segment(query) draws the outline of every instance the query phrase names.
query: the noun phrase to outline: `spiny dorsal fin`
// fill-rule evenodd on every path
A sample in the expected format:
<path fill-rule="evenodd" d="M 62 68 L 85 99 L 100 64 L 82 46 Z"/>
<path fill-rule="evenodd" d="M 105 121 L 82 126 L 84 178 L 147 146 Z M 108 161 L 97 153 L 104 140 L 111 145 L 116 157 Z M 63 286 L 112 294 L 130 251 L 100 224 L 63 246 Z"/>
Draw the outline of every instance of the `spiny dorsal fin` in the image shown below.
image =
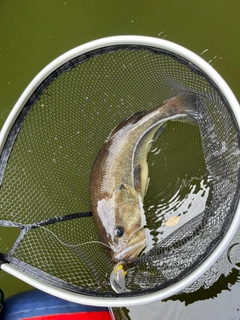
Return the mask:
<path fill-rule="evenodd" d="M 142 118 L 142 117 L 145 113 L 145 111 L 140 111 L 136 113 L 125 119 L 112 130 L 109 136 L 109 138 L 112 136 L 122 128 L 128 124 L 130 123 L 134 124 Z"/>

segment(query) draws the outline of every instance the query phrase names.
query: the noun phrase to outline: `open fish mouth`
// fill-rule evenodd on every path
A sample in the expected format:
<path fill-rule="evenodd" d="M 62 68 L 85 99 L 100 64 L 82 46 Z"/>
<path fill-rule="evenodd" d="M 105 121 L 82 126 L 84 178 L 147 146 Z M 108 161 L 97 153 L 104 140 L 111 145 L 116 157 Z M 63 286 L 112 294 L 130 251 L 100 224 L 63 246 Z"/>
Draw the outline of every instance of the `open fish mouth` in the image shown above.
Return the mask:
<path fill-rule="evenodd" d="M 136 243 L 132 244 L 131 243 L 125 248 L 116 254 L 114 256 L 114 260 L 128 259 L 132 258 L 136 258 L 146 246 L 146 239 L 144 239 Z"/>

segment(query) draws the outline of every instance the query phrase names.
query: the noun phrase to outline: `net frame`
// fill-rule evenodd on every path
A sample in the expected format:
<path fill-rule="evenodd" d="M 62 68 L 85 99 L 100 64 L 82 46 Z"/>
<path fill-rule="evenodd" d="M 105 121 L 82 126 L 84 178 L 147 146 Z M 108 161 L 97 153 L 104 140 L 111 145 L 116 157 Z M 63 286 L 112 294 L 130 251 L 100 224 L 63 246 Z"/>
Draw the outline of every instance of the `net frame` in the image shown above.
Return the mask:
<path fill-rule="evenodd" d="M 181 46 L 166 40 L 142 36 L 115 36 L 92 41 L 77 47 L 65 53 L 53 61 L 42 70 L 32 81 L 25 90 L 10 113 L 4 125 L 0 134 L 0 151 L 1 154 L 10 131 L 14 123 L 28 99 L 39 85 L 55 70 L 69 60 L 93 50 L 109 47 L 113 45 L 143 45 L 147 47 L 162 49 L 176 54 L 192 63 L 210 78 L 230 105 L 239 129 L 240 127 L 240 119 L 239 104 L 230 88 L 224 80 L 207 62 L 197 55 L 189 50 Z M 235 214 L 226 234 L 219 243 L 216 248 L 206 259 L 203 263 L 183 279 L 176 283 L 160 291 L 141 296 L 134 297 L 108 298 L 92 297 L 74 293 L 58 288 L 33 278 L 7 263 L 1 264 L 1 269 L 10 274 L 39 289 L 55 296 L 74 302 L 89 305 L 106 306 L 113 306 L 117 307 L 124 306 L 130 306 L 148 303 L 164 299 L 182 290 L 191 284 L 207 271 L 221 255 L 229 245 L 239 226 L 240 222 L 240 204 L 238 203 Z"/>

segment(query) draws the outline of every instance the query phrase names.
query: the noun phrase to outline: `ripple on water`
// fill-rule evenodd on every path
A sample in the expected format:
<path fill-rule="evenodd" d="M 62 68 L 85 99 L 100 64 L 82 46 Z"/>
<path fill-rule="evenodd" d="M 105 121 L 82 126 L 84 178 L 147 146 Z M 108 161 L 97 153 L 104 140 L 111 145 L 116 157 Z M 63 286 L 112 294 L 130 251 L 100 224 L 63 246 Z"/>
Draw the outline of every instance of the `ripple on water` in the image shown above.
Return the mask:
<path fill-rule="evenodd" d="M 207 204 L 210 188 L 209 179 L 205 176 L 201 178 L 195 178 L 178 180 L 178 187 L 173 196 L 169 199 L 164 200 L 161 194 L 159 194 L 159 201 L 154 205 L 150 205 L 146 210 L 146 214 L 148 218 L 148 226 L 151 240 L 151 244 L 147 244 L 149 248 L 157 243 L 195 217 L 199 214 L 203 212 Z"/>

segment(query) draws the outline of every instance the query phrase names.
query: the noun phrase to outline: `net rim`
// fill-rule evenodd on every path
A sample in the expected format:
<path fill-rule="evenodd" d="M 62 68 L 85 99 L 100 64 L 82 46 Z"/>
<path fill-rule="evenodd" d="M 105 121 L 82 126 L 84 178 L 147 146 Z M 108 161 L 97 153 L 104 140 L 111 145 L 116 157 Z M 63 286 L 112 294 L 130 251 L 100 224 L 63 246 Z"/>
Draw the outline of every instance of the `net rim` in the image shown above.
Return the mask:
<path fill-rule="evenodd" d="M 0 135 L 0 153 L 1 153 L 10 131 L 14 123 L 26 102 L 35 90 L 47 76 L 67 61 L 87 52 L 105 47 L 116 45 L 137 45 L 166 50 L 178 55 L 191 62 L 206 74 L 212 80 L 222 93 L 230 105 L 239 129 L 240 127 L 240 115 L 239 104 L 232 91 L 225 81 L 213 67 L 199 56 L 191 51 L 179 45 L 167 40 L 144 36 L 127 35 L 125 36 L 115 36 L 99 39 L 81 45 L 63 54 L 54 60 L 38 73 L 36 77 L 31 81 L 18 100 L 10 113 L 3 126 Z M 166 288 L 160 291 L 136 297 L 118 298 L 104 298 L 88 296 L 74 293 L 48 285 L 25 274 L 23 272 L 8 264 L 2 264 L 1 269 L 16 277 L 41 290 L 63 299 L 78 303 L 83 303 L 88 305 L 118 307 L 125 306 L 131 306 L 149 303 L 166 298 L 177 293 L 194 282 L 209 269 L 227 248 L 238 229 L 240 222 L 240 203 L 238 203 L 234 217 L 225 236 L 221 241 L 216 248 L 206 259 L 203 263 L 183 279 L 177 283 Z"/>

